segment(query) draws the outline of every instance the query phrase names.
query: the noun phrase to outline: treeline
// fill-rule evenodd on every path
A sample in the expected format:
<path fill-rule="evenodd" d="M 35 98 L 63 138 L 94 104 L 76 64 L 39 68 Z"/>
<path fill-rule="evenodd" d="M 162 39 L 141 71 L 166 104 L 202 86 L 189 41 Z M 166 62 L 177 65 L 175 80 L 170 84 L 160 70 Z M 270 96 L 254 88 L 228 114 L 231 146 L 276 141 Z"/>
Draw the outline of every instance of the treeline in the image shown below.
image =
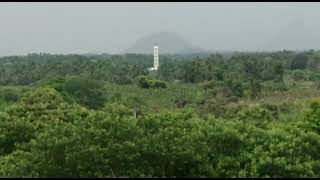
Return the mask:
<path fill-rule="evenodd" d="M 106 81 L 119 84 L 128 84 L 133 83 L 134 78 L 140 75 L 148 75 L 147 68 L 152 66 L 152 55 L 139 55 L 135 54 L 119 55 L 94 55 L 90 56 L 78 55 L 61 55 L 39 54 L 31 54 L 26 56 L 6 57 L 0 58 L 0 85 L 29 85 L 48 78 L 59 76 L 81 76 L 93 79 Z M 258 79 L 263 81 L 272 80 L 281 81 L 284 71 L 289 70 L 303 70 L 305 69 L 314 70 L 318 68 L 320 64 L 320 60 L 319 53 L 312 51 L 298 53 L 289 51 L 280 51 L 282 52 L 266 53 L 242 54 L 237 54 L 228 58 L 218 54 L 216 54 L 206 57 L 180 60 L 175 56 L 168 55 L 161 57 L 161 65 L 156 77 L 162 80 L 171 81 L 179 81 L 193 83 L 214 80 L 225 80 L 229 79 L 246 81 L 254 76 Z"/>

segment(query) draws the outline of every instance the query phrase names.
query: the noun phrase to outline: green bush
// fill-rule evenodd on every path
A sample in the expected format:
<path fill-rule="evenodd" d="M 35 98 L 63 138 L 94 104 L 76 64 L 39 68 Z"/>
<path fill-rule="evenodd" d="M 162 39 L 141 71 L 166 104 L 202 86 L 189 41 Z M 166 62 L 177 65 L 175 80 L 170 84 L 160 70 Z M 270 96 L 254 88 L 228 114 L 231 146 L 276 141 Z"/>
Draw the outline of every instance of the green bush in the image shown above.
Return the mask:
<path fill-rule="evenodd" d="M 238 119 L 246 123 L 254 124 L 258 127 L 263 127 L 269 123 L 270 121 L 274 119 L 273 113 L 271 111 L 264 107 L 258 106 L 249 106 L 249 107 L 238 112 L 237 119 Z"/>
<path fill-rule="evenodd" d="M 138 86 L 142 88 L 149 88 L 150 87 L 149 80 L 147 76 L 138 76 L 137 79 Z"/>
<path fill-rule="evenodd" d="M 268 82 L 264 82 L 263 86 L 265 90 L 266 89 L 272 91 L 288 91 L 289 89 L 285 84 L 284 82 L 266 81 Z"/>
<path fill-rule="evenodd" d="M 0 114 L 0 156 L 5 154 L 9 154 L 13 152 L 16 148 L 16 145 L 26 143 L 32 139 L 35 135 L 34 130 L 35 132 L 35 126 L 34 126 L 29 122 L 22 119 L 10 117 L 8 114 L 4 113 Z"/>
<path fill-rule="evenodd" d="M 300 81 L 308 79 L 307 78 L 305 73 L 303 72 L 305 71 L 300 70 L 296 70 L 294 71 L 293 72 L 293 79 L 296 81 Z"/>
<path fill-rule="evenodd" d="M 306 68 L 308 64 L 309 58 L 306 54 L 302 53 L 301 53 L 297 55 L 292 59 L 291 65 L 291 69 L 304 69 Z"/>
<path fill-rule="evenodd" d="M 93 109 L 98 109 L 103 107 L 105 102 L 106 98 L 103 86 L 101 82 L 95 80 L 83 78 L 71 78 L 65 81 L 62 85 L 62 94 L 66 94 L 65 95 L 70 97 L 78 103 L 86 107 Z"/>
<path fill-rule="evenodd" d="M 320 73 L 311 73 L 310 77 L 309 75 L 309 80 L 317 82 L 320 81 Z"/>
<path fill-rule="evenodd" d="M 9 103 L 10 102 L 16 102 L 20 100 L 20 94 L 16 89 L 12 88 L 3 88 L 5 89 L 0 89 L 0 99 L 3 99 L 4 101 Z"/>
<path fill-rule="evenodd" d="M 167 86 L 167 84 L 163 81 L 155 80 L 151 80 L 150 82 L 149 80 L 150 87 L 153 88 L 166 88 Z"/>
<path fill-rule="evenodd" d="M 311 111 L 307 113 L 306 118 L 307 126 L 312 130 L 318 133 L 319 135 L 320 133 L 320 103 L 318 102 L 314 102 L 310 105 Z"/>
<path fill-rule="evenodd" d="M 56 109 L 60 104 L 64 102 L 63 98 L 60 93 L 55 90 L 55 89 L 48 87 L 42 87 L 34 89 L 34 90 L 27 93 L 22 97 L 22 104 L 26 107 L 31 110 L 42 109 L 50 110 L 51 109 Z"/>
<path fill-rule="evenodd" d="M 151 79 L 150 77 L 144 76 L 140 76 L 138 77 L 137 78 L 137 82 L 139 87 L 148 89 L 149 88 L 167 88 L 167 86 L 166 82 L 158 80 Z"/>

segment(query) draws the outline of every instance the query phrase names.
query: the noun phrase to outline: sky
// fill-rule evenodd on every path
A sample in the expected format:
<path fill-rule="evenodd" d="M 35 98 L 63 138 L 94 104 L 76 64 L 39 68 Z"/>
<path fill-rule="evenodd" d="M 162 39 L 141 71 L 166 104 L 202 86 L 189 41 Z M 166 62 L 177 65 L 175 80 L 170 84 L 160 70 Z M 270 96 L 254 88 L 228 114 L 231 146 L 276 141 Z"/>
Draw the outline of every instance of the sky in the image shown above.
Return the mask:
<path fill-rule="evenodd" d="M 161 31 L 169 31 L 178 33 L 191 43 L 207 50 L 237 50 L 241 51 L 258 50 L 299 49 L 320 48 L 320 2 L 292 2 L 288 3 L 264 2 L 204 2 L 200 3 L 190 2 L 104 2 L 14 2 L 1 2 L 0 7 L 0 56 L 17 55 L 42 52 L 63 54 L 78 53 L 120 53 L 131 46 L 140 38 Z"/>

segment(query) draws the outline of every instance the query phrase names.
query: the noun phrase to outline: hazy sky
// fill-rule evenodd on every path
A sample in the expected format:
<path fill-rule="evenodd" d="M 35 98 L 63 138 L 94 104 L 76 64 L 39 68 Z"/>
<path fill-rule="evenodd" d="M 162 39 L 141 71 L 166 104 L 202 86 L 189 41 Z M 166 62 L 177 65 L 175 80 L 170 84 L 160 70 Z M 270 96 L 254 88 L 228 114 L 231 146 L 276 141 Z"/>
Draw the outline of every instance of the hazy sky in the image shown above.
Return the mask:
<path fill-rule="evenodd" d="M 269 50 L 291 48 L 320 48 L 320 3 L 304 3 L 300 2 L 280 3 L 264 3 L 260 2 L 252 3 L 247 2 L 237 3 L 227 2 L 223 3 L 213 2 L 192 3 L 138 2 L 129 3 L 125 2 L 114 3 L 108 2 L 87 3 L 83 2 L 65 3 L 52 3 L 48 2 L 38 3 L 34 2 L 26 3 L 2 3 L 0 5 L 0 56 L 19 54 L 25 54 L 33 52 L 64 53 L 118 53 L 134 44 L 136 40 L 144 36 L 161 31 L 171 31 L 180 34 L 188 41 L 195 45 L 206 49 L 241 50 L 252 50 L 265 48 Z"/>

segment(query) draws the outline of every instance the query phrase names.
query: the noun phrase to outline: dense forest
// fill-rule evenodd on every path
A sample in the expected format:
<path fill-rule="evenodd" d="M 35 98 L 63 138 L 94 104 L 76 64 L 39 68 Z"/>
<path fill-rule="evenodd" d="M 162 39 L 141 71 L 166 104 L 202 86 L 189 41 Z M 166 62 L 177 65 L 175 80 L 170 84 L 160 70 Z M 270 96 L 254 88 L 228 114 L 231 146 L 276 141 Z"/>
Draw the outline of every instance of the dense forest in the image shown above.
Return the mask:
<path fill-rule="evenodd" d="M 160 67 L 158 71 L 148 72 L 147 68 L 153 65 L 152 55 L 131 54 L 119 55 L 73 55 L 31 54 L 23 56 L 0 57 L 0 177 L 320 177 L 320 51 L 311 50 L 301 52 L 289 51 L 267 52 L 247 52 L 230 54 L 190 55 L 186 56 L 172 55 L 160 55 Z"/>

